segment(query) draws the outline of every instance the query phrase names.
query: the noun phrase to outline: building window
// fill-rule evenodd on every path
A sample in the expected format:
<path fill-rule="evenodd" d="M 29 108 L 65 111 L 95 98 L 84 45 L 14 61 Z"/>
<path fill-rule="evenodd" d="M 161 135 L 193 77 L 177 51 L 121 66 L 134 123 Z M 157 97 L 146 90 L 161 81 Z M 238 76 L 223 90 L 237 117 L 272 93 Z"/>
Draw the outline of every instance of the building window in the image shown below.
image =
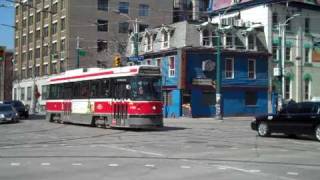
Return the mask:
<path fill-rule="evenodd" d="M 285 78 L 285 99 L 287 100 L 291 99 L 291 80 L 289 78 Z"/>
<path fill-rule="evenodd" d="M 25 19 L 23 19 L 22 23 L 22 27 L 25 28 L 27 23 L 27 20 Z"/>
<path fill-rule="evenodd" d="M 119 24 L 119 33 L 128 33 L 129 25 L 129 23 L 127 22 L 122 22 L 120 23 Z"/>
<path fill-rule="evenodd" d="M 61 24 L 60 29 L 61 31 L 65 30 L 65 18 L 61 19 L 61 23 L 60 21 Z"/>
<path fill-rule="evenodd" d="M 35 16 L 37 24 L 39 21 L 40 23 L 41 16 L 41 12 L 39 12 L 41 11 L 37 12 Z"/>
<path fill-rule="evenodd" d="M 305 18 L 305 33 L 310 33 L 310 19 L 309 18 Z"/>
<path fill-rule="evenodd" d="M 41 34 L 40 30 L 36 30 L 35 36 L 36 40 L 40 40 L 40 32 Z"/>
<path fill-rule="evenodd" d="M 254 34 L 249 34 L 247 38 L 248 38 L 248 49 L 250 50 L 254 50 L 255 48 L 255 38 Z"/>
<path fill-rule="evenodd" d="M 310 58 L 310 49 L 309 48 L 305 48 L 305 63 L 311 63 Z"/>
<path fill-rule="evenodd" d="M 65 39 L 61 39 L 60 44 L 60 50 L 62 53 L 65 49 Z"/>
<path fill-rule="evenodd" d="M 40 58 L 40 48 L 36 48 L 35 53 L 35 58 Z"/>
<path fill-rule="evenodd" d="M 108 49 L 108 44 L 106 40 L 98 40 L 97 43 L 97 52 L 100 52 Z"/>
<path fill-rule="evenodd" d="M 33 50 L 30 50 L 28 53 L 28 59 L 29 61 L 33 59 Z"/>
<path fill-rule="evenodd" d="M 31 43 L 33 42 L 33 33 L 29 33 L 28 38 L 28 42 Z"/>
<path fill-rule="evenodd" d="M 233 48 L 233 34 L 231 33 L 227 33 L 225 34 L 226 44 L 226 48 Z"/>
<path fill-rule="evenodd" d="M 58 51 L 57 42 L 53 42 L 55 43 L 52 43 L 51 52 L 49 52 L 53 55 L 57 53 Z"/>
<path fill-rule="evenodd" d="M 144 4 L 140 4 L 139 7 L 139 16 L 149 16 L 149 5 Z"/>
<path fill-rule="evenodd" d="M 27 38 L 28 37 L 24 36 L 22 38 L 22 45 L 26 45 Z"/>
<path fill-rule="evenodd" d="M 48 64 L 44 64 L 43 67 L 43 75 L 48 75 Z"/>
<path fill-rule="evenodd" d="M 98 10 L 105 11 L 109 10 L 108 9 L 108 0 L 98 0 Z"/>
<path fill-rule="evenodd" d="M 43 12 L 42 10 L 43 15 L 43 19 L 44 19 L 48 18 L 49 10 L 49 8 L 44 8 Z"/>
<path fill-rule="evenodd" d="M 42 53 L 43 56 L 48 56 L 48 46 L 43 46 Z"/>
<path fill-rule="evenodd" d="M 65 6 L 65 2 L 66 1 L 62 0 L 60 2 L 60 9 L 63 10 Z"/>
<path fill-rule="evenodd" d="M 146 30 L 149 26 L 150 25 L 144 24 L 139 24 L 139 32 L 142 32 Z"/>
<path fill-rule="evenodd" d="M 175 75 L 175 58 L 176 57 L 173 56 L 169 57 L 169 71 L 168 74 L 169 72 L 169 77 L 174 77 Z"/>
<path fill-rule="evenodd" d="M 127 2 L 119 2 L 119 12 L 124 14 L 128 14 L 129 12 L 129 3 Z"/>
<path fill-rule="evenodd" d="M 256 106 L 257 104 L 257 99 L 258 101 L 257 94 L 256 92 L 252 92 L 248 91 L 249 92 L 245 92 L 245 105 L 248 106 Z"/>
<path fill-rule="evenodd" d="M 46 27 L 44 27 L 42 33 L 43 31 L 43 37 L 48 37 L 49 33 L 48 30 L 48 26 Z"/>
<path fill-rule="evenodd" d="M 14 88 L 14 95 L 13 100 L 17 100 L 17 88 Z"/>
<path fill-rule="evenodd" d="M 286 61 L 291 61 L 291 48 L 290 47 L 286 47 Z"/>
<path fill-rule="evenodd" d="M 35 67 L 35 75 L 36 77 L 40 76 L 40 66 L 39 65 Z"/>
<path fill-rule="evenodd" d="M 145 62 L 146 65 L 151 65 L 152 64 L 152 60 L 150 59 L 146 59 Z"/>
<path fill-rule="evenodd" d="M 152 50 L 152 36 L 151 35 L 147 35 L 145 38 L 146 47 L 145 45 L 146 48 L 145 51 L 147 52 Z"/>
<path fill-rule="evenodd" d="M 51 74 L 56 74 L 57 72 L 57 63 L 52 63 L 51 66 L 52 67 L 51 70 L 52 68 Z"/>
<path fill-rule="evenodd" d="M 228 79 L 233 79 L 234 77 L 234 59 L 230 58 L 226 58 L 225 61 L 225 78 Z"/>
<path fill-rule="evenodd" d="M 256 77 L 256 60 L 252 59 L 249 59 L 248 62 L 248 78 L 251 79 L 255 79 Z"/>
<path fill-rule="evenodd" d="M 22 79 L 25 79 L 27 77 L 26 73 L 26 69 L 22 69 L 21 74 L 22 72 Z"/>
<path fill-rule="evenodd" d="M 27 87 L 27 100 L 30 101 L 31 100 L 32 88 L 33 87 Z"/>
<path fill-rule="evenodd" d="M 33 16 L 29 16 L 28 23 L 28 24 L 30 27 L 33 23 Z"/>
<path fill-rule="evenodd" d="M 157 58 L 156 61 L 156 66 L 161 67 L 161 58 Z"/>
<path fill-rule="evenodd" d="M 64 61 L 60 61 L 60 72 L 65 72 L 66 68 L 65 67 L 65 62 Z"/>
<path fill-rule="evenodd" d="M 107 32 L 108 30 L 108 21 L 106 20 L 102 20 L 98 19 L 97 22 L 97 29 L 98 31 L 102 31 Z"/>
<path fill-rule="evenodd" d="M 210 40 L 208 39 L 210 39 L 209 35 L 209 31 L 206 29 L 205 28 L 202 32 L 202 45 L 205 46 L 210 46 Z"/>
<path fill-rule="evenodd" d="M 277 28 L 279 24 L 278 23 L 278 14 L 275 12 L 273 12 L 272 15 L 272 28 L 275 29 Z"/>
<path fill-rule="evenodd" d="M 309 80 L 305 80 L 304 87 L 304 94 L 305 100 L 310 100 L 311 98 L 310 94 L 311 96 L 311 87 L 310 89 L 311 85 L 311 81 Z"/>
<path fill-rule="evenodd" d="M 32 76 L 32 67 L 29 67 L 28 70 L 27 74 L 28 78 L 31 78 Z"/>
<path fill-rule="evenodd" d="M 57 33 L 58 29 L 58 25 L 59 24 L 56 23 L 52 24 L 52 25 L 51 29 L 52 27 L 51 31 L 52 30 L 51 34 L 53 34 L 53 35 Z"/>
<path fill-rule="evenodd" d="M 57 14 L 58 10 L 58 3 L 54 3 L 51 8 L 51 12 L 53 15 Z"/>
<path fill-rule="evenodd" d="M 24 101 L 25 99 L 25 89 L 23 86 L 21 89 L 20 96 L 20 100 Z"/>
<path fill-rule="evenodd" d="M 278 46 L 275 44 L 273 44 L 272 49 L 272 54 L 273 60 L 278 60 Z"/>
<path fill-rule="evenodd" d="M 164 31 L 162 34 L 162 46 L 163 50 L 164 48 L 168 48 L 169 46 L 169 32 Z"/>

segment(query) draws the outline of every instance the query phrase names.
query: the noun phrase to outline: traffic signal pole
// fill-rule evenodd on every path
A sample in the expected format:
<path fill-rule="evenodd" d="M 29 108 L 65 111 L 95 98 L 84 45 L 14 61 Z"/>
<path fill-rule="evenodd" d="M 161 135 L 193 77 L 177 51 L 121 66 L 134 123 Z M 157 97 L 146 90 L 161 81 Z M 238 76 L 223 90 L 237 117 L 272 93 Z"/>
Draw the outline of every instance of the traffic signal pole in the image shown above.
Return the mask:
<path fill-rule="evenodd" d="M 222 101 L 221 84 L 221 44 L 221 39 L 220 28 L 218 28 L 217 33 L 216 49 L 217 53 L 216 60 L 217 58 L 216 67 L 216 106 L 215 104 L 216 112 L 216 119 L 221 120 L 223 119 L 222 112 L 221 114 Z"/>

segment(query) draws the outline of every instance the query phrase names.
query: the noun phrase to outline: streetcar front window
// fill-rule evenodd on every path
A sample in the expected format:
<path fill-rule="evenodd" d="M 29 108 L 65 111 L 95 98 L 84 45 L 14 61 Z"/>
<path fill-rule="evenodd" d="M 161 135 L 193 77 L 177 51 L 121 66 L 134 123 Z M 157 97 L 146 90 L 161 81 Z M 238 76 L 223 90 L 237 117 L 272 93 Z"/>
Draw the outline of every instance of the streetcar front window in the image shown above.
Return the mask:
<path fill-rule="evenodd" d="M 161 100 L 161 78 L 159 77 L 136 77 L 131 81 L 131 85 L 130 87 L 132 100 L 151 101 L 157 100 L 155 101 Z"/>

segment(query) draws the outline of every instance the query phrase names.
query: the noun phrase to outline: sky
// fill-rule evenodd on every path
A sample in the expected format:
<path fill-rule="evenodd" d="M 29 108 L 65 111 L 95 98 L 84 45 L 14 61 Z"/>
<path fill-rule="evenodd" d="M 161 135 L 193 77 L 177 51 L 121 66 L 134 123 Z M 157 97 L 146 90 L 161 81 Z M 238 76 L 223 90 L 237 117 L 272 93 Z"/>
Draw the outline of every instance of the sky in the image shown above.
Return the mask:
<path fill-rule="evenodd" d="M 8 3 L 8 1 L 4 0 L 0 0 L 0 42 L 0 46 L 6 46 L 8 50 L 9 49 L 13 49 L 14 45 L 14 30 L 12 27 L 8 27 L 1 25 L 2 24 L 13 26 L 14 26 L 14 9 L 15 9 L 12 5 L 12 3 Z M 12 7 L 1 7 L 1 5 L 8 5 Z"/>

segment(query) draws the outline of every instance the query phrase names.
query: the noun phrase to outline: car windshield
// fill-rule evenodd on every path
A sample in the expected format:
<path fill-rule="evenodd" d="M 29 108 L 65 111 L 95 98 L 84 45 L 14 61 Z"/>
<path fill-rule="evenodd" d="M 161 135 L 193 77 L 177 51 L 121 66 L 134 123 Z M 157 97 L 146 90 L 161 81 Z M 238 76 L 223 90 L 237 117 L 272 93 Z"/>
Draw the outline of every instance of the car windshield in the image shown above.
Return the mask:
<path fill-rule="evenodd" d="M 12 110 L 11 106 L 0 106 L 0 110 L 1 112 L 8 111 L 12 111 Z"/>
<path fill-rule="evenodd" d="M 131 96 L 133 100 L 149 100 L 147 101 L 154 100 L 161 100 L 161 78 L 159 77 L 135 77 L 131 82 Z"/>

